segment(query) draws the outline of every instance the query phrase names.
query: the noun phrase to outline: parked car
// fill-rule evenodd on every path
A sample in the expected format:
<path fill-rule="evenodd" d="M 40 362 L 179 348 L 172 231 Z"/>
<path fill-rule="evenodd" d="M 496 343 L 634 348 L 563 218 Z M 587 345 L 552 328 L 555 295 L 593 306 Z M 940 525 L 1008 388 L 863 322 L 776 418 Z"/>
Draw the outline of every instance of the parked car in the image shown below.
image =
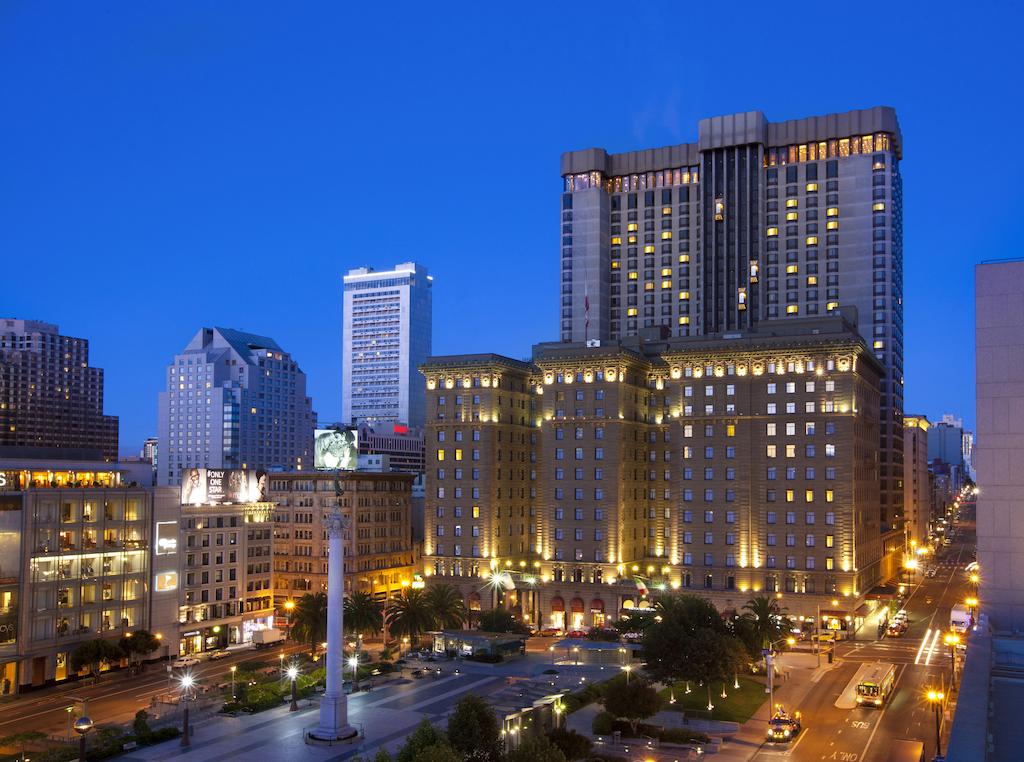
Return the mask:
<path fill-rule="evenodd" d="M 208 657 L 210 661 L 214 661 L 223 659 L 228 657 L 231 654 L 226 650 L 220 650 L 210 653 L 209 657 Z"/>
<path fill-rule="evenodd" d="M 543 628 L 537 631 L 537 635 L 541 637 L 552 637 L 557 636 L 559 632 L 558 628 L 548 627 L 547 628 Z"/>
<path fill-rule="evenodd" d="M 182 656 L 172 662 L 172 667 L 181 669 L 193 667 L 200 664 L 200 659 L 190 656 Z"/>
<path fill-rule="evenodd" d="M 587 631 L 583 630 L 571 630 L 566 633 L 566 637 L 569 638 L 581 639 L 587 637 Z"/>

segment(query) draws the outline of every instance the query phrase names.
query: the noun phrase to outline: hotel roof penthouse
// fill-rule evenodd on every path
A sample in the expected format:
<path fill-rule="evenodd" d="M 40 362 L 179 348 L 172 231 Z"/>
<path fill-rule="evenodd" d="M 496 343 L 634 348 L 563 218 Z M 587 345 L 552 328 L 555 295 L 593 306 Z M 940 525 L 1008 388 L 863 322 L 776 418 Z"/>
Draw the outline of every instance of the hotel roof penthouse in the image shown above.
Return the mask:
<path fill-rule="evenodd" d="M 842 630 L 857 626 L 873 604 L 864 604 L 870 590 L 886 577 L 878 516 L 878 422 L 880 366 L 851 323 L 840 315 L 787 321 L 764 321 L 741 335 L 646 340 L 635 336 L 588 346 L 581 342 L 539 344 L 530 363 L 492 355 L 433 357 L 422 368 L 428 382 L 425 574 L 457 584 L 471 608 L 490 608 L 502 598 L 528 621 L 568 629 L 599 624 L 627 609 L 649 605 L 638 588 L 699 590 L 723 609 L 738 609 L 754 591 L 782 594 L 791 613 L 813 615 L 820 604 L 823 619 Z"/>

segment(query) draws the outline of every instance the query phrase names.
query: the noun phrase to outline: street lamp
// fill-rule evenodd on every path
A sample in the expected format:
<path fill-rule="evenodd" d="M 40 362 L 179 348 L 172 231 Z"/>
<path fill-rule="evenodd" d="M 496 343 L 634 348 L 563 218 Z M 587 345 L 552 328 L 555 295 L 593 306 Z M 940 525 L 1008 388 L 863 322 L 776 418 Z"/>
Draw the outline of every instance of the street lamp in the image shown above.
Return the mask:
<path fill-rule="evenodd" d="M 195 684 L 193 676 L 189 673 L 184 673 L 180 679 L 180 686 L 181 690 L 180 703 L 184 704 L 183 721 L 183 730 L 180 744 L 183 748 L 190 746 L 189 706 L 189 696 Z"/>
<path fill-rule="evenodd" d="M 230 667 L 231 679 L 231 690 L 232 700 L 236 699 L 235 681 L 237 666 L 233 665 Z"/>
<path fill-rule="evenodd" d="M 409 639 L 407 636 L 402 638 L 403 650 L 402 659 L 408 653 L 409 643 Z"/>
<path fill-rule="evenodd" d="M 622 668 L 626 675 L 626 684 L 628 687 L 630 675 L 632 669 L 632 665 L 626 664 Z"/>
<path fill-rule="evenodd" d="M 279 655 L 279 674 L 281 678 L 283 678 L 284 672 L 283 661 L 285 656 L 283 650 Z"/>
<path fill-rule="evenodd" d="M 774 707 L 774 651 L 775 645 L 785 641 L 787 645 L 791 646 L 795 645 L 795 638 L 791 637 L 787 637 L 778 639 L 770 643 L 768 648 L 762 650 L 765 657 L 767 677 L 767 691 L 770 696 L 770 701 L 769 706 Z M 723 694 L 724 692 L 724 683 L 723 685 Z"/>
<path fill-rule="evenodd" d="M 551 654 L 551 661 L 552 667 L 555 663 L 555 658 L 554 651 L 555 653 L 555 648 L 552 644 L 548 649 Z"/>
<path fill-rule="evenodd" d="M 291 702 L 289 711 L 294 712 L 298 710 L 297 697 L 297 678 L 299 674 L 299 671 L 297 666 L 293 664 L 288 669 L 286 673 L 291 682 Z"/>
<path fill-rule="evenodd" d="M 286 615 L 286 629 L 290 638 L 290 617 L 295 607 L 295 603 L 293 599 L 288 599 L 284 604 Z"/>
<path fill-rule="evenodd" d="M 944 636 L 944 642 L 950 647 L 950 651 L 952 675 L 951 685 L 955 685 L 956 679 L 956 654 L 955 650 L 960 642 L 960 636 L 954 632 L 950 632 Z"/>
<path fill-rule="evenodd" d="M 358 687 L 358 671 L 359 661 L 357 656 L 352 656 L 348 661 L 349 666 L 353 669 L 353 691 Z"/>
<path fill-rule="evenodd" d="M 936 758 L 941 757 L 941 734 L 940 736 L 942 706 L 945 696 L 943 692 L 932 689 L 927 692 L 927 698 L 934 708 L 935 716 L 936 746 Z"/>
<path fill-rule="evenodd" d="M 79 750 L 79 758 L 80 762 L 86 762 L 86 735 L 93 729 L 94 725 L 93 721 L 87 716 L 83 715 L 74 722 L 74 731 L 79 734 L 80 739 Z"/>

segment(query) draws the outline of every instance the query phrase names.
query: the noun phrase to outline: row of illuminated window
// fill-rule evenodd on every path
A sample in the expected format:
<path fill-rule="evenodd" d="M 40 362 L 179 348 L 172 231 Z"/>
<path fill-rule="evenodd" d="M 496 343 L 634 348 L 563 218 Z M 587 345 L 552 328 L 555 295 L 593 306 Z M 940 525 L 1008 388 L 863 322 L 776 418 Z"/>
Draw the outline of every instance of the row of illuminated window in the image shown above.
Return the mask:
<path fill-rule="evenodd" d="M 770 444 L 766 446 L 766 457 L 771 458 L 779 457 L 778 452 L 785 452 L 784 457 L 789 458 L 797 457 L 797 445 L 793 444 L 787 444 L 782 446 Z M 809 458 L 816 456 L 817 449 L 816 445 L 808 443 L 804 447 L 804 456 Z M 836 445 L 827 443 L 824 447 L 824 456 L 830 458 L 836 456 Z"/>
<path fill-rule="evenodd" d="M 770 147 L 765 150 L 764 159 L 765 167 L 836 158 L 843 158 L 855 155 L 868 154 L 878 151 L 892 151 L 892 140 L 888 133 L 881 132 L 872 134 L 798 144 L 781 147 Z M 884 157 L 879 157 L 880 168 L 884 168 Z"/>

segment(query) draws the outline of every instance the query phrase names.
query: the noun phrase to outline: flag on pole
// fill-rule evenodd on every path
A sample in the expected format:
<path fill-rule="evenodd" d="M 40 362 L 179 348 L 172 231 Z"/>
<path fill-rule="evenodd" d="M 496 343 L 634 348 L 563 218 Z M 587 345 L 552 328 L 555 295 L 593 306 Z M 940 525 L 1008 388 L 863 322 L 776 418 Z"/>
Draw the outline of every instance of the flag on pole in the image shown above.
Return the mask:
<path fill-rule="evenodd" d="M 637 590 L 641 596 L 648 596 L 648 589 L 646 585 L 643 580 L 639 576 L 634 578 Z"/>

